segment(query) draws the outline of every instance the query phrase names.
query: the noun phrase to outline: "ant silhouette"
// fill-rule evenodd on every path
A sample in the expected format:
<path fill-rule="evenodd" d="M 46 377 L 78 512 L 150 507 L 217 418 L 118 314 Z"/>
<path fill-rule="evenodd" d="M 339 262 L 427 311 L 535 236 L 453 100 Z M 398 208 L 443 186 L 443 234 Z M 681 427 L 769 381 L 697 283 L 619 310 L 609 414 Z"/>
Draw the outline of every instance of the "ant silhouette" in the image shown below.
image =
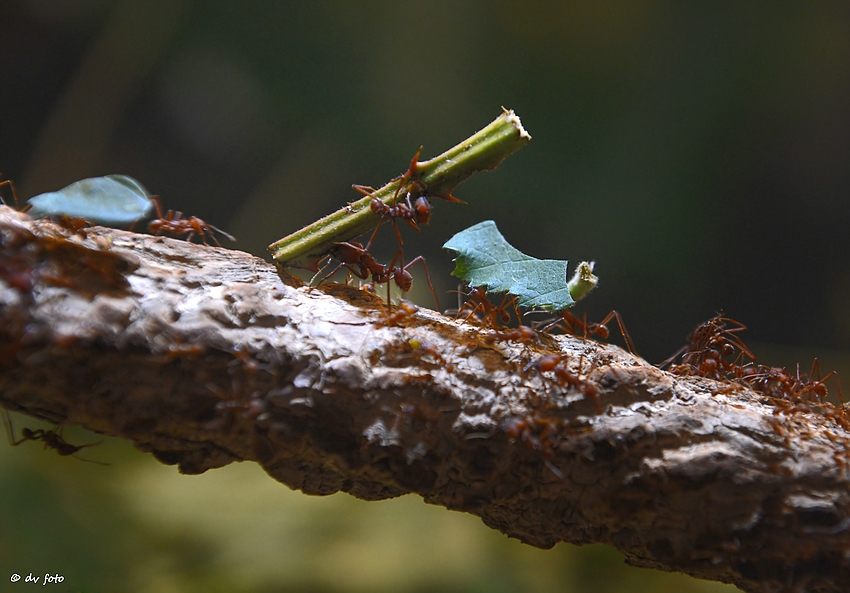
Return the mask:
<path fill-rule="evenodd" d="M 111 464 L 98 461 L 77 457 L 76 453 L 84 448 L 99 445 L 102 441 L 75 446 L 64 440 L 61 435 L 61 425 L 51 430 L 22 428 L 22 437 L 18 440 L 14 440 L 14 431 L 8 411 L 4 409 L 5 425 L 9 442 L 11 446 L 17 446 L 26 441 L 43 441 L 45 450 L 49 448 L 55 450 L 59 456 L 71 456 L 81 461 L 107 466 Z"/>
<path fill-rule="evenodd" d="M 148 224 L 149 232 L 156 234 L 164 232 L 180 235 L 188 235 L 186 239 L 190 243 L 195 234 L 199 235 L 203 243 L 207 245 L 207 237 L 212 239 L 221 248 L 221 244 L 215 236 L 216 232 L 231 241 L 237 241 L 233 236 L 195 216 L 184 218 L 182 212 L 169 210 L 164 215 L 158 195 L 149 197 L 154 203 L 156 209 L 157 217 Z"/>

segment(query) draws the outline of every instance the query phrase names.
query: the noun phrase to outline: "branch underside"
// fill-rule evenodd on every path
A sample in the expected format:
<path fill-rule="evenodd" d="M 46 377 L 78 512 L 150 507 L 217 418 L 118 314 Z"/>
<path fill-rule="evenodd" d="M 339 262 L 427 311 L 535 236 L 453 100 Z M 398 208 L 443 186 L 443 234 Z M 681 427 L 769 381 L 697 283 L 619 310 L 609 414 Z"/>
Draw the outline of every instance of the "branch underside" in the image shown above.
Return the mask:
<path fill-rule="evenodd" d="M 308 288 L 264 261 L 244 253 L 94 226 L 79 233 L 0 208 L 0 404 L 11 410 L 132 440 L 140 449 L 190 475 L 245 459 L 258 462 L 273 478 L 311 495 L 344 492 L 373 501 L 415 491 L 427 502 L 479 515 L 488 526 L 543 549 L 560 542 L 613 544 L 634 564 L 728 582 L 752 592 L 850 590 L 850 493 L 847 466 L 849 435 L 829 418 L 809 414 L 781 415 L 761 396 L 740 386 L 666 373 L 616 347 L 570 337 L 554 338 L 536 346 L 503 340 L 488 330 L 425 310 L 390 320 L 376 296 L 341 285 Z M 598 388 L 598 401 L 527 364 L 552 348 L 570 354 L 569 367 Z"/>

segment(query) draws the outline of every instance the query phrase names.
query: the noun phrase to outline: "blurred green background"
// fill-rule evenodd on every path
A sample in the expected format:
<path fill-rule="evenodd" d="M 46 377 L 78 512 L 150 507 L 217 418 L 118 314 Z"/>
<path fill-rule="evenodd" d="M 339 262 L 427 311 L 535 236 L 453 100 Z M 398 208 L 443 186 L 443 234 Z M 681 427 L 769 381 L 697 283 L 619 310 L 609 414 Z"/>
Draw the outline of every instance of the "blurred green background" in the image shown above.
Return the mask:
<path fill-rule="evenodd" d="M 439 247 L 456 232 L 483 219 L 494 219 L 511 244 L 535 257 L 596 261 L 601 286 L 575 310 L 597 320 L 614 308 L 622 314 L 641 355 L 657 363 L 676 351 L 691 328 L 720 310 L 751 328 L 744 338 L 766 364 L 805 366 L 817 355 L 825 370 L 850 368 L 850 6 L 842 4 L 475 2 L 256 2 L 168 0 L 1 0 L 0 13 L 0 170 L 26 198 L 88 176 L 129 174 L 161 196 L 166 207 L 197 215 L 239 237 L 236 247 L 266 257 L 266 245 L 358 197 L 350 184 L 378 185 L 402 172 L 419 144 L 429 159 L 492 121 L 503 105 L 516 111 L 535 140 L 493 172 L 474 176 L 455 191 L 468 205 L 435 203 L 431 226 L 404 236 L 407 255 L 424 254 L 446 308 L 454 303 L 451 257 Z M 488 529 L 478 519 L 422 504 L 417 497 L 367 504 L 342 494 L 318 499 L 291 492 L 249 463 L 186 478 L 115 439 L 79 455 L 112 463 L 109 468 L 57 456 L 32 443 L 0 450 L 0 583 L 12 573 L 63 573 L 62 591 L 405 591 L 718 592 L 736 589 L 630 567 L 610 548 L 560 545 L 549 551 L 531 549 Z M 395 248 L 390 232 L 375 253 L 389 261 Z M 427 306 L 430 298 L 419 275 L 412 297 Z M 15 425 L 40 426 L 18 415 Z M 71 432 L 80 443 L 97 437 Z"/>

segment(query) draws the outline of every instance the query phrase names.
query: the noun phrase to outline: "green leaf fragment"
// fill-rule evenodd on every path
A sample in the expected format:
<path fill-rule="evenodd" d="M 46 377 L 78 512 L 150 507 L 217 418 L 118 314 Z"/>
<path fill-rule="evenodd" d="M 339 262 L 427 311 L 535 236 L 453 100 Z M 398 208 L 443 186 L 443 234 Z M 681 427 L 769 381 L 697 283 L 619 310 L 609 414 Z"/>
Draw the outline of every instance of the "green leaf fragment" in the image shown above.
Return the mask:
<path fill-rule="evenodd" d="M 137 180 L 124 175 L 107 175 L 107 176 L 80 180 L 58 191 L 40 194 L 29 199 L 28 203 L 31 207 L 29 214 L 36 218 L 54 216 L 66 216 L 84 219 L 92 223 L 110 226 L 127 226 L 142 218 L 149 216 L 154 207 L 147 191 Z"/>
<path fill-rule="evenodd" d="M 494 221 L 484 221 L 457 234 L 442 246 L 457 253 L 455 270 L 451 273 L 461 278 L 473 287 L 484 287 L 488 292 L 501 293 L 505 292 L 519 297 L 518 305 L 525 308 L 538 308 L 556 312 L 571 306 L 576 302 L 567 283 L 567 260 L 540 260 L 524 254 L 509 244 L 498 230 Z M 591 289 L 587 287 L 588 274 L 594 279 L 591 265 L 584 263 L 581 287 L 584 295 Z M 576 279 L 570 283 L 576 288 Z"/>

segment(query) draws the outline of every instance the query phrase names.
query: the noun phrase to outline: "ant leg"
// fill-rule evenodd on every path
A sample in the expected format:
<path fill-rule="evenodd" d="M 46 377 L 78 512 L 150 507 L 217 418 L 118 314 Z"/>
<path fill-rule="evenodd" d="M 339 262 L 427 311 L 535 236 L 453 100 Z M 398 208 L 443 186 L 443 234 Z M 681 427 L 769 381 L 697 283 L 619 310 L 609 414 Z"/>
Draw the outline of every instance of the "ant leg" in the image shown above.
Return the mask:
<path fill-rule="evenodd" d="M 3 407 L 4 423 L 4 428 L 5 428 L 10 446 L 16 446 L 28 439 L 22 438 L 21 440 L 16 442 L 14 439 L 14 430 L 12 424 L 11 418 L 8 411 Z"/>
<path fill-rule="evenodd" d="M 378 223 L 369 240 L 364 248 L 365 251 L 368 251 L 370 249 L 375 238 L 385 219 L 384 218 L 380 218 Z"/>
<path fill-rule="evenodd" d="M 406 181 L 413 179 L 416 173 L 419 163 L 418 158 L 421 154 L 423 148 L 421 145 L 414 155 L 406 172 L 399 177 L 398 178 L 399 184 L 395 192 L 393 202 L 394 206 L 397 202 L 398 195 Z"/>
<path fill-rule="evenodd" d="M 391 223 L 393 226 L 398 242 L 400 246 L 403 246 L 403 242 L 400 233 L 398 226 L 395 220 L 395 218 L 391 218 Z"/>
<path fill-rule="evenodd" d="M 317 266 L 322 260 L 326 260 L 327 263 L 320 267 L 308 283 L 308 286 L 313 286 L 316 279 L 323 273 L 325 269 L 331 265 L 331 256 L 327 256 L 326 258 L 322 258 L 317 262 Z M 331 272 L 320 280 L 317 286 L 321 284 L 336 273 L 343 264 L 339 263 Z"/>
<path fill-rule="evenodd" d="M 356 191 L 368 197 L 374 197 L 373 193 L 377 190 L 370 186 L 366 186 L 355 184 L 353 184 L 352 187 Z"/>
<path fill-rule="evenodd" d="M 435 310 L 439 311 L 440 307 L 437 295 L 432 283 L 427 266 L 426 262 L 423 256 L 420 255 L 415 258 L 405 266 L 402 268 L 406 271 L 412 266 L 417 263 L 421 263 L 424 269 L 426 280 L 434 298 L 437 309 Z"/>
<path fill-rule="evenodd" d="M 11 180 L 0 181 L 0 187 L 8 186 L 10 189 L 13 197 L 15 201 L 15 205 L 18 210 L 20 208 L 18 196 L 16 192 L 14 184 Z M 0 195 L 0 203 L 6 205 L 5 201 L 4 201 Z"/>
<path fill-rule="evenodd" d="M 613 318 L 617 320 L 620 332 L 626 344 L 628 351 L 632 354 L 636 354 L 634 344 L 630 336 L 620 315 L 616 310 L 612 310 L 598 325 L 603 326 Z"/>
<path fill-rule="evenodd" d="M 406 205 L 410 213 L 415 216 L 416 209 L 411 201 L 410 193 L 408 191 L 406 198 Z M 416 218 L 407 218 L 405 219 L 409 226 L 417 232 L 421 231 L 415 219 Z"/>
<path fill-rule="evenodd" d="M 464 324 L 470 321 L 468 320 L 473 317 L 478 310 L 482 308 L 482 304 L 479 302 L 475 303 L 475 305 L 471 307 L 470 304 L 470 300 L 462 303 L 458 310 L 456 317 L 456 319 L 469 308 L 469 313 L 463 320 Z M 459 303 L 460 301 L 460 292 L 459 294 Z"/>
<path fill-rule="evenodd" d="M 387 305 L 391 305 L 391 289 L 393 277 L 393 271 L 396 266 L 396 262 L 400 260 L 401 264 L 399 267 L 403 270 L 404 262 L 403 250 L 401 247 L 396 253 L 390 263 L 386 268 L 387 274 Z"/>
<path fill-rule="evenodd" d="M 566 333 L 575 336 L 576 332 L 573 324 L 580 324 L 580 321 L 573 314 L 566 310 L 562 310 L 556 319 L 543 327 L 540 331 L 547 332 L 553 329 L 560 329 Z"/>

